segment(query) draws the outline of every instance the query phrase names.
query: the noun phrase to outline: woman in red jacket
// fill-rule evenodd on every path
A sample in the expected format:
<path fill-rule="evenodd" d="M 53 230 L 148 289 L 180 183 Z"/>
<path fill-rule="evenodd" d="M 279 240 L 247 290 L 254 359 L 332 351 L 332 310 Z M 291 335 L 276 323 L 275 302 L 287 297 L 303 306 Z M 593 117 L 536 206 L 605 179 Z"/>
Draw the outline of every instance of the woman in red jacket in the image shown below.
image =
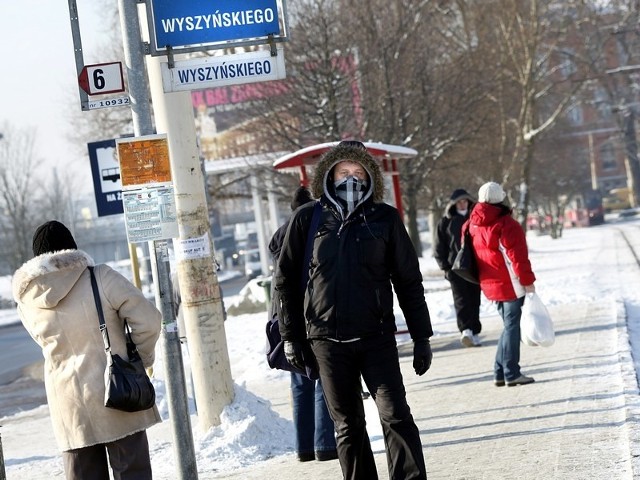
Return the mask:
<path fill-rule="evenodd" d="M 463 232 L 468 228 L 472 238 L 472 244 L 478 264 L 479 276 L 481 290 L 489 300 L 495 301 L 504 324 L 504 329 L 498 341 L 494 367 L 494 385 L 499 386 L 514 386 L 533 383 L 534 379 L 521 373 L 519 362 L 520 358 L 520 326 L 521 310 L 526 293 L 534 292 L 535 277 L 529 261 L 525 233 L 519 223 L 511 216 L 512 210 L 505 198 L 506 194 L 500 185 L 494 182 L 488 182 L 481 186 L 478 193 L 478 203 L 474 208 L 469 219 L 463 227 Z"/>

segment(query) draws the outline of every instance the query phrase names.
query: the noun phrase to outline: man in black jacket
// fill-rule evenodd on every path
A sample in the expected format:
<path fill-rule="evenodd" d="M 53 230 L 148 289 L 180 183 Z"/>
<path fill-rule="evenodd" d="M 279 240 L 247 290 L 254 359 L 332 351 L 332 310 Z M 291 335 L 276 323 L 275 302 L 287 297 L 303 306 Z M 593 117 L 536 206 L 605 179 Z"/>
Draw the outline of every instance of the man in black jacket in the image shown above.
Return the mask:
<path fill-rule="evenodd" d="M 433 334 L 416 253 L 397 210 L 382 202 L 384 191 L 383 179 L 378 165 L 361 142 L 342 142 L 326 153 L 317 166 L 311 192 L 323 204 L 320 224 L 314 237 L 309 268 L 309 278 L 304 297 L 300 296 L 300 275 L 313 208 L 312 204 L 299 208 L 292 217 L 284 241 L 275 278 L 275 287 L 280 294 L 282 312 L 280 331 L 285 343 L 285 352 L 290 363 L 303 366 L 302 351 L 308 341 L 316 357 L 327 403 L 336 428 L 338 453 L 344 478 L 370 480 L 378 478 L 374 459 L 365 425 L 365 416 L 359 378 L 362 377 L 377 406 L 385 440 L 390 479 L 426 479 L 426 471 L 419 432 L 407 404 L 395 337 L 396 328 L 393 305 L 394 288 L 414 344 L 413 368 L 421 376 L 430 368 L 432 356 L 429 339 Z"/>

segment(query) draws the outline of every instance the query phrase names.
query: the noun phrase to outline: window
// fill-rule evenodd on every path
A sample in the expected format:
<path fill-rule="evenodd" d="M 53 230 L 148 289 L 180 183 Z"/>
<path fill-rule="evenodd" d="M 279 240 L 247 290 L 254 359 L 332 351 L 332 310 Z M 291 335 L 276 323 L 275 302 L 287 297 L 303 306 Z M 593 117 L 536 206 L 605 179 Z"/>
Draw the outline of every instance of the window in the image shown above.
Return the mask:
<path fill-rule="evenodd" d="M 583 110 L 581 106 L 577 105 L 567 110 L 566 115 L 570 122 L 574 125 L 582 125 L 584 120 L 583 115 Z"/>
<path fill-rule="evenodd" d="M 615 156 L 615 152 L 613 147 L 611 143 L 604 143 L 600 148 L 600 158 L 602 170 L 615 170 L 617 167 L 617 162 Z"/>

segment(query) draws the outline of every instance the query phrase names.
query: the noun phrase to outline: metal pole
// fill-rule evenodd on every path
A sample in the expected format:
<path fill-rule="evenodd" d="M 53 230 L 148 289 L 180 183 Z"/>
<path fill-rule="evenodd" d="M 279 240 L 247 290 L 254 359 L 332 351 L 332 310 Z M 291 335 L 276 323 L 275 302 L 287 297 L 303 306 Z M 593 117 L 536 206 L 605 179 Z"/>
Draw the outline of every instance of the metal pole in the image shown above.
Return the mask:
<path fill-rule="evenodd" d="M 165 356 L 165 372 L 167 387 L 168 404 L 174 435 L 174 453 L 179 470 L 179 479 L 194 480 L 198 478 L 194 447 L 186 393 L 184 368 L 181 353 L 181 346 L 176 328 L 177 324 L 174 314 L 167 246 L 166 241 L 158 241 L 149 246 L 152 259 L 152 271 L 154 280 L 156 304 L 163 314 L 163 352 Z M 151 115 L 143 44 L 142 44 L 136 0 L 118 0 L 121 27 L 134 129 L 135 136 L 154 134 L 154 130 Z"/>
<path fill-rule="evenodd" d="M 1 435 L 0 433 L 0 480 L 6 480 L 6 475 L 4 459 L 2 446 Z"/>
<path fill-rule="evenodd" d="M 256 227 L 262 274 L 265 275 L 269 275 L 269 265 L 271 262 L 270 256 L 267 251 L 267 245 L 268 241 L 266 236 L 264 222 L 264 211 L 263 202 L 261 201 L 260 194 L 258 187 L 258 180 L 255 174 L 252 173 L 250 177 L 251 190 L 253 203 Z"/>
<path fill-rule="evenodd" d="M 68 0 L 68 4 L 70 15 L 70 22 L 72 34 L 72 39 L 74 47 L 74 53 L 77 73 L 78 77 L 84 67 L 83 53 L 80 32 L 77 5 L 75 0 Z M 81 110 L 88 110 L 88 94 L 78 86 L 81 103 Z"/>
<path fill-rule="evenodd" d="M 198 476 L 194 445 L 188 409 L 188 401 L 185 380 L 185 374 L 180 340 L 174 313 L 172 294 L 172 287 L 169 272 L 169 255 L 166 241 L 155 241 L 150 251 L 152 270 L 154 274 L 156 289 L 156 303 L 162 311 L 163 319 L 173 319 L 169 322 L 163 320 L 162 337 L 162 344 L 166 376 L 181 379 L 181 381 L 168 381 L 166 385 L 168 408 L 170 413 L 174 442 L 174 454 L 178 470 L 178 478 L 182 480 L 197 480 Z"/>

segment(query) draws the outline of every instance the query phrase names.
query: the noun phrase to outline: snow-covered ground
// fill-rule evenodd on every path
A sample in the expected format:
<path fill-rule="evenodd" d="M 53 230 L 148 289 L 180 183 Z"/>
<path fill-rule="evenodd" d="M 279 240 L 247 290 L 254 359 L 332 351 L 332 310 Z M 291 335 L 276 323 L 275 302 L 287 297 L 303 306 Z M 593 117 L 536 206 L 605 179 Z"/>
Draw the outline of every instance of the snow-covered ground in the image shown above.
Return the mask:
<path fill-rule="evenodd" d="M 266 398 L 281 398 L 288 389 L 289 377 L 287 373 L 268 369 L 264 354 L 266 313 L 227 317 L 225 327 L 235 389 L 235 401 L 224 409 L 221 425 L 206 432 L 201 432 L 192 400 L 191 407 L 194 440 L 199 473 L 229 471 L 276 456 L 293 452 L 293 424 L 280 414 L 287 405 L 273 405 Z M 629 333 L 634 359 L 640 358 L 640 327 L 640 299 L 639 288 L 640 270 L 636 260 L 625 251 L 626 245 L 620 234 L 622 230 L 631 244 L 640 251 L 640 218 L 619 218 L 612 215 L 604 226 L 565 230 L 563 238 L 556 240 L 529 232 L 528 239 L 532 264 L 537 277 L 536 290 L 547 306 L 611 299 L 624 303 L 629 319 Z M 17 445 L 5 441 L 5 461 L 8 477 L 36 479 L 63 477 L 62 463 L 53 438 L 46 405 L 0 419 L 2 425 L 19 424 L 24 441 Z M 436 336 L 458 336 L 450 290 L 428 249 L 421 260 L 427 301 Z M 165 422 L 149 430 L 151 454 L 155 477 L 162 479 L 175 478 L 172 432 L 165 394 L 164 368 L 161 357 L 155 368 L 154 383 L 157 391 L 158 405 Z M 603 266 L 592 261 L 605 246 L 610 246 L 613 241 L 620 252 L 615 262 Z M 379 424 L 372 422 L 368 429 L 375 449 L 383 448 Z M 15 310 L 0 310 L 0 324 L 17 322 Z M 0 297 L 10 298 L 10 277 L 0 278 Z M 495 306 L 483 299 L 481 316 L 495 315 Z M 241 295 L 224 299 L 227 306 L 241 301 Z M 185 348 L 184 357 L 188 372 L 189 363 L 188 353 Z M 260 289 L 253 289 L 248 295 L 260 296 Z M 401 313 L 397 312 L 399 327 L 403 326 Z M 408 341 L 408 336 L 399 336 L 399 341 Z"/>

